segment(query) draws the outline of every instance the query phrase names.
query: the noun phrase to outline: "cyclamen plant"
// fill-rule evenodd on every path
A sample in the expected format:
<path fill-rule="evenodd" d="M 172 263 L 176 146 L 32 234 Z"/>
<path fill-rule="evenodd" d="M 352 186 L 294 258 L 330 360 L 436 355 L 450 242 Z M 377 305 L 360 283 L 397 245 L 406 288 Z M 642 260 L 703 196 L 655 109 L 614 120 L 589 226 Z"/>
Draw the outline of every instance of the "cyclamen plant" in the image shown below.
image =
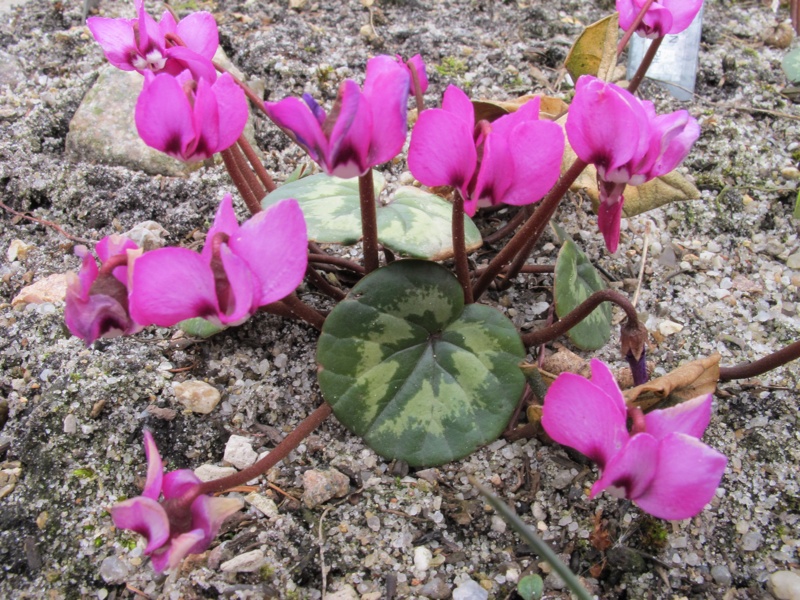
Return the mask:
<path fill-rule="evenodd" d="M 686 110 L 657 116 L 653 104 L 634 95 L 655 52 L 649 52 L 627 89 L 584 72 L 578 79 L 564 129 L 542 114 L 540 97 L 495 120 L 479 119 L 467 94 L 451 84 L 445 92 L 441 108 L 425 109 L 423 97 L 429 83 L 422 58 L 378 56 L 368 60 L 364 85 L 344 80 L 329 112 L 308 95 L 265 103 L 212 61 L 219 39 L 212 15 L 198 12 L 178 21 L 167 11 L 157 23 L 136 0 L 137 19 L 89 18 L 89 28 L 113 65 L 142 73 L 145 79 L 134 117 L 144 142 L 182 161 L 205 160 L 218 152 L 252 217 L 239 225 L 230 194 L 223 198 L 200 254 L 186 248 L 165 248 L 142 253 L 133 242 L 111 235 L 95 247 L 102 266 L 83 248 L 80 273 L 70 278 L 65 317 L 70 331 L 90 345 L 98 338 L 135 333 L 147 325 L 171 326 L 199 318 L 218 328 L 238 325 L 261 310 L 303 320 L 321 332 L 317 358 L 324 403 L 263 460 L 231 477 L 202 483 L 188 470 L 165 474 L 152 433 L 144 431 L 148 476 L 141 496 L 117 504 L 110 512 L 116 525 L 143 534 L 155 570 L 174 568 L 189 553 L 201 552 L 211 544 L 223 520 L 242 506 L 238 499 L 210 497 L 248 481 L 272 467 L 332 413 L 383 456 L 417 465 L 434 465 L 462 458 L 516 425 L 516 416 L 534 395 L 518 366 L 529 349 L 568 333 L 583 349 L 598 349 L 610 337 L 611 313 L 597 305 L 613 301 L 626 311 L 621 333 L 622 354 L 631 364 L 637 385 L 648 380 L 644 360 L 648 335 L 629 300 L 605 286 L 584 255 L 571 243 L 565 243 L 556 266 L 556 306 L 570 306 L 549 327 L 522 335 L 500 311 L 478 302 L 490 288 L 509 286 L 519 273 L 539 268 L 526 262 L 571 185 L 590 163 L 596 168 L 599 194 L 598 226 L 610 253 L 618 250 L 625 187 L 644 184 L 677 168 L 701 133 L 697 122 Z M 564 373 L 532 402 L 543 404 L 541 424 L 552 439 L 585 454 L 600 465 L 601 476 L 591 489 L 591 498 L 606 489 L 632 499 L 643 510 L 664 519 L 685 519 L 698 513 L 710 501 L 724 473 L 726 457 L 698 440 L 711 419 L 711 394 L 647 413 L 627 402 L 606 365 L 593 360 L 591 380 Z M 277 188 L 242 134 L 248 115 L 247 96 L 324 171 Z M 632 32 L 660 39 L 687 27 L 701 7 L 701 1 L 617 1 L 624 36 L 617 55 Z M 376 202 L 382 179 L 372 168 L 397 158 L 407 139 L 408 96 L 414 95 L 418 113 L 410 140 L 408 167 L 421 184 L 451 188 L 452 203 L 419 188 L 399 188 L 388 203 Z M 509 225 L 482 238 L 470 218 L 484 205 L 520 206 Z M 750 376 L 797 357 L 800 347 L 796 343 L 775 356 L 742 368 L 722 369 L 721 380 Z M 338 303 L 326 316 L 293 293 L 304 280 Z M 351 243 L 363 239 L 364 266 L 321 249 L 318 243 Z M 475 269 L 467 255 L 485 240 L 497 244 L 510 235 L 486 265 Z M 577 331 L 583 321 L 600 333 L 600 341 L 583 339 Z M 595 287 L 580 289 L 568 283 L 578 269 Z M 562 167 L 566 139 L 578 158 Z M 440 261 L 453 258 L 456 278 Z M 325 266 L 334 280 L 317 273 Z M 394 260 L 397 253 L 416 260 Z"/>

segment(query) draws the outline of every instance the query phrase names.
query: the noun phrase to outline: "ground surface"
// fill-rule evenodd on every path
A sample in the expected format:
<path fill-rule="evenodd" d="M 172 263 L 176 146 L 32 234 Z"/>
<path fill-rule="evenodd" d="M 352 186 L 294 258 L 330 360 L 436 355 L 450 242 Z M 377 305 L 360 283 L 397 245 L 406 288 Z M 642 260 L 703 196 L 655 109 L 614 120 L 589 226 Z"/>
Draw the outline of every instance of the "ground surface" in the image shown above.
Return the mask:
<path fill-rule="evenodd" d="M 0 222 L 0 246 L 5 254 L 14 239 L 30 245 L 26 255 L 0 263 L 0 396 L 9 408 L 0 436 L 5 483 L 17 484 L 0 502 L 0 595 L 4 597 L 134 597 L 125 584 L 149 597 L 320 597 L 323 585 L 346 598 L 445 598 L 479 583 L 495 598 L 513 597 L 515 582 L 524 572 L 546 573 L 525 547 L 482 503 L 466 477 L 489 482 L 573 567 L 600 598 L 769 598 L 768 580 L 774 572 L 798 569 L 800 440 L 798 429 L 798 366 L 781 368 L 755 382 L 724 384 L 706 440 L 730 458 L 718 493 L 706 511 L 686 522 L 667 523 L 648 518 L 632 504 L 604 496 L 590 502 L 585 492 L 597 472 L 579 457 L 537 439 L 494 443 L 464 460 L 420 473 L 389 465 L 331 419 L 268 476 L 269 482 L 296 497 L 303 493 L 303 472 L 334 467 L 351 479 L 348 497 L 309 509 L 262 484 L 258 494 L 279 504 L 270 517 L 250 506 L 228 525 L 212 549 L 167 578 L 154 575 L 136 535 L 115 530 L 105 509 L 120 498 L 138 494 L 143 476 L 142 427 L 151 428 L 170 469 L 221 463 L 231 433 L 249 436 L 257 452 L 270 448 L 321 402 L 314 374 L 315 331 L 302 325 L 263 315 L 205 342 L 174 338 L 171 330 L 150 328 L 135 337 L 102 341 L 88 349 L 64 329 L 62 303 L 10 305 L 24 285 L 78 267 L 71 241 L 54 230 L 4 213 Z M 659 373 L 716 350 L 727 366 L 759 357 L 796 339 L 799 331 L 800 243 L 792 217 L 800 142 L 799 111 L 783 97 L 782 50 L 763 45 L 759 36 L 777 20 L 761 2 L 709 2 L 706 7 L 696 98 L 683 106 L 701 121 L 703 133 L 683 169 L 702 191 L 702 199 L 668 207 L 628 220 L 617 256 L 604 253 L 589 205 L 577 198 L 564 204 L 558 220 L 608 274 L 633 293 L 647 228 L 649 251 L 638 307 L 653 334 L 651 354 Z M 376 1 L 370 35 L 359 32 L 371 17 L 358 1 L 307 2 L 298 12 L 281 2 L 177 3 L 179 12 L 197 6 L 218 16 L 223 48 L 244 73 L 264 80 L 271 100 L 307 91 L 330 102 L 342 78 L 361 79 L 365 60 L 376 53 L 423 54 L 430 68 L 432 105 L 451 81 L 477 97 L 506 98 L 533 91 L 567 95 L 557 69 L 580 28 L 611 11 L 613 3 L 402 0 Z M 185 177 L 166 177 L 64 157 L 70 119 L 106 63 L 81 21 L 82 2 L 33 0 L 4 14 L 0 26 L 0 187 L 4 203 L 92 241 L 151 219 L 166 227 L 170 244 L 186 243 L 207 225 L 223 191 L 233 191 L 221 167 L 199 170 Z M 492 296 L 521 325 L 544 318 L 542 303 L 548 301 L 549 279 L 522 278 L 508 293 Z M 280 181 L 302 157 L 273 126 L 258 119 L 255 138 Z M 184 412 L 172 389 L 173 381 L 206 380 L 222 392 L 222 402 L 209 416 Z M 261 562 L 252 574 L 222 571 L 224 562 L 253 550 Z M 102 0 L 101 14 L 132 17 L 131 3 Z M 642 90 L 664 111 L 682 107 L 647 83 Z M 591 537 L 599 513 L 611 546 L 602 555 Z M 549 238 L 534 255 L 538 262 L 553 262 L 557 249 Z M 559 580 L 546 576 L 546 598 L 568 597 Z M 598 356 L 622 366 L 613 340 Z M 392 170 L 401 179 L 406 168 L 402 160 Z"/>

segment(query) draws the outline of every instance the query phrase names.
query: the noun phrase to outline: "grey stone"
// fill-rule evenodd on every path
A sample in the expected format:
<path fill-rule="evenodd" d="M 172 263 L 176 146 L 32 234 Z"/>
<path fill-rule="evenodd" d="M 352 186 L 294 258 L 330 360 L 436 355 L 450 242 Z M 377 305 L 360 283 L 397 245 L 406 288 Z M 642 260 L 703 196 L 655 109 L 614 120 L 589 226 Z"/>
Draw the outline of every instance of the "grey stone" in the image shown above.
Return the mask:
<path fill-rule="evenodd" d="M 309 509 L 317 506 L 334 497 L 341 497 L 346 495 L 349 491 L 349 478 L 334 468 L 326 471 L 312 469 L 307 471 L 303 475 L 303 481 L 304 491 L 302 497 L 305 504 Z"/>
<path fill-rule="evenodd" d="M 763 536 L 758 532 L 751 532 L 744 535 L 742 539 L 742 548 L 746 551 L 754 551 L 759 548 L 763 541 Z"/>
<path fill-rule="evenodd" d="M 130 569 L 129 565 L 115 556 L 109 556 L 102 561 L 99 571 L 101 577 L 106 583 L 115 585 L 124 583 L 129 575 Z"/>
<path fill-rule="evenodd" d="M 471 579 L 468 579 L 457 586 L 453 592 L 452 596 L 453 600 L 487 600 L 489 595 L 488 591 L 481 587 L 478 583 Z"/>
<path fill-rule="evenodd" d="M 726 566 L 722 565 L 714 565 L 710 571 L 711 575 L 716 583 L 723 586 L 729 586 L 732 581 L 732 576 L 729 570 Z"/>
<path fill-rule="evenodd" d="M 793 571 L 778 571 L 771 574 L 769 578 L 769 588 L 772 594 L 779 600 L 800 600 L 800 574 Z"/>
<path fill-rule="evenodd" d="M 219 402 L 221 397 L 220 393 L 216 388 L 205 382 L 193 380 L 173 384 L 173 390 L 178 400 L 191 412 L 202 414 L 208 414 L 212 412 Z"/>
<path fill-rule="evenodd" d="M 24 80 L 25 76 L 24 72 L 18 59 L 15 56 L 0 50 L 0 86 L 8 86 L 13 89 L 17 85 Z"/>
<path fill-rule="evenodd" d="M 419 595 L 434 600 L 443 600 L 450 597 L 451 589 L 442 579 L 437 577 L 424 584 L 419 591 Z"/>
<path fill-rule="evenodd" d="M 221 564 L 220 569 L 224 572 L 253 572 L 265 565 L 266 559 L 263 550 L 256 549 L 251 551 L 241 554 Z"/>
<path fill-rule="evenodd" d="M 257 453 L 253 449 L 250 440 L 242 436 L 235 435 L 231 435 L 226 445 L 223 457 L 224 461 L 232 465 L 238 469 L 244 469 L 255 463 L 258 457 Z"/>

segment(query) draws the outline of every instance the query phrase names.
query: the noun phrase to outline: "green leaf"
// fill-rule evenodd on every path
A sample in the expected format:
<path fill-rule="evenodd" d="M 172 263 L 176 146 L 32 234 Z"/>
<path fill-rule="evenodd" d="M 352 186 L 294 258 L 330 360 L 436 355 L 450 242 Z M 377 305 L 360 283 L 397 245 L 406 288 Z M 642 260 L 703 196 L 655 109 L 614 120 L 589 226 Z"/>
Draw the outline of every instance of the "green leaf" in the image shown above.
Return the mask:
<path fill-rule="evenodd" d="M 617 40 L 619 29 L 619 16 L 616 12 L 611 15 L 600 20 L 586 27 L 572 46 L 564 64 L 574 82 L 582 75 L 587 74 L 595 76 L 604 81 L 609 81 L 617 61 Z"/>
<path fill-rule="evenodd" d="M 399 255 L 432 260 L 441 260 L 452 257 L 452 205 L 440 197 L 413 187 L 400 187 L 390 203 L 377 206 L 378 241 Z M 284 184 L 267 196 L 262 203 L 265 208 L 285 198 L 296 198 L 304 212 L 310 240 L 322 243 L 355 244 L 362 236 L 358 179 L 341 179 L 322 174 L 317 174 Z M 478 229 L 470 219 L 465 216 L 465 235 L 468 252 L 478 248 L 483 243 Z M 375 195 L 379 196 L 384 186 L 384 178 L 379 172 L 373 171 Z"/>
<path fill-rule="evenodd" d="M 793 217 L 798 220 L 800 220 L 800 192 L 799 190 L 796 200 L 796 202 L 793 213 Z"/>
<path fill-rule="evenodd" d="M 517 593 L 525 600 L 538 600 L 542 597 L 544 584 L 541 576 L 534 574 L 526 576 L 519 580 L 517 587 Z"/>
<path fill-rule="evenodd" d="M 207 338 L 220 332 L 225 330 L 227 327 L 215 324 L 205 319 L 199 317 L 187 319 L 178 323 L 178 327 L 187 334 L 194 337 Z"/>
<path fill-rule="evenodd" d="M 362 279 L 326 319 L 318 345 L 319 386 L 338 419 L 384 458 L 404 460 L 414 466 L 432 466 L 458 459 L 500 436 L 522 394 L 524 379 L 518 365 L 525 353 L 519 335 L 511 322 L 496 309 L 479 304 L 464 305 L 462 288 L 450 271 L 436 263 L 416 260 L 396 261 Z"/>
<path fill-rule="evenodd" d="M 555 268 L 555 282 L 554 289 L 556 312 L 559 318 L 563 318 L 589 297 L 592 293 L 605 289 L 606 285 L 597 271 L 585 255 L 572 240 L 566 240 L 559 252 Z M 574 327 L 567 334 L 575 345 L 584 350 L 594 350 L 600 348 L 608 341 L 611 331 L 611 307 L 606 303 L 602 303 L 589 316 Z"/>
<path fill-rule="evenodd" d="M 782 68 L 788 79 L 792 84 L 800 83 L 800 48 L 796 48 L 787 54 L 783 59 L 781 64 Z"/>

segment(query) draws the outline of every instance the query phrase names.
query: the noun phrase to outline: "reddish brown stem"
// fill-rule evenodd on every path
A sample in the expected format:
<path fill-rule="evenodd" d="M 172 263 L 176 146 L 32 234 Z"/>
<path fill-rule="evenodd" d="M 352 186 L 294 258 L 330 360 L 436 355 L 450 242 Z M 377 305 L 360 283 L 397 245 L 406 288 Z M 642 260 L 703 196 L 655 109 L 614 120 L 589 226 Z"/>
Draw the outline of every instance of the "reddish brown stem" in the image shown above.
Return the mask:
<path fill-rule="evenodd" d="M 362 238 L 365 274 L 369 274 L 379 267 L 379 259 L 377 233 L 377 213 L 372 172 L 370 168 L 365 174 L 359 177 L 359 190 L 362 227 Z"/>
<path fill-rule="evenodd" d="M 310 253 L 308 259 L 310 263 L 329 264 L 355 272 L 362 275 L 365 274 L 364 267 L 352 261 L 339 257 L 329 255 L 325 253 Z"/>
<path fill-rule="evenodd" d="M 312 284 L 325 294 L 337 301 L 345 298 L 346 294 L 344 291 L 334 286 L 309 263 L 306 271 L 306 275 Z"/>
<path fill-rule="evenodd" d="M 488 235 L 483 238 L 484 243 L 488 244 L 492 244 L 499 241 L 514 232 L 530 214 L 525 207 L 520 209 L 508 223 L 494 232 Z"/>
<path fill-rule="evenodd" d="M 0 207 L 16 216 L 53 229 L 68 239 L 75 242 L 83 244 L 93 244 L 97 243 L 96 241 L 74 236 L 68 233 L 57 224 L 53 222 L 27 215 L 11 208 L 1 201 L 0 202 Z"/>
<path fill-rule="evenodd" d="M 521 336 L 523 342 L 526 347 L 545 343 L 563 335 L 594 311 L 602 302 L 612 302 L 622 308 L 625 312 L 630 325 L 638 328 L 639 322 L 635 308 L 627 298 L 615 290 L 606 289 L 594 293 L 561 320 L 547 327 Z"/>
<path fill-rule="evenodd" d="M 421 88 L 419 74 L 415 65 L 411 61 L 407 61 L 406 63 L 410 70 L 418 115 L 424 110 L 424 103 L 423 94 Z"/>
<path fill-rule="evenodd" d="M 628 89 L 629 93 L 635 93 L 646 75 L 646 73 L 654 59 L 664 38 L 663 36 L 652 41 L 647 50 L 636 72 L 629 82 Z"/>
<path fill-rule="evenodd" d="M 534 212 L 504 248 L 494 257 L 478 280 L 473 288 L 473 294 L 475 301 L 486 291 L 493 280 L 515 256 L 520 255 L 528 256 L 571 185 L 588 164 L 577 158 L 567 171 L 559 179 Z"/>
<path fill-rule="evenodd" d="M 242 197 L 251 214 L 255 214 L 261 210 L 260 204 L 254 195 L 238 166 L 232 149 L 233 146 L 220 152 L 224 163 L 232 181 Z"/>
<path fill-rule="evenodd" d="M 457 194 L 453 203 L 452 220 L 451 226 L 455 268 L 457 277 L 463 289 L 465 303 L 469 304 L 473 303 L 473 299 L 470 276 L 465 243 L 464 216 L 464 201 L 460 194 Z"/>
<path fill-rule="evenodd" d="M 237 143 L 251 165 L 259 179 L 268 193 L 274 191 L 277 187 L 269 174 L 266 170 L 247 139 L 242 134 Z"/>
<path fill-rule="evenodd" d="M 719 381 L 722 382 L 741 379 L 746 379 L 758 376 L 794 360 L 800 358 L 800 341 L 796 341 L 780 350 L 754 362 L 738 365 L 731 367 L 720 367 Z"/>
<path fill-rule="evenodd" d="M 266 194 L 266 190 L 262 185 L 258 178 L 250 167 L 245 156 L 237 143 L 230 148 L 239 170 L 256 200 L 258 208 L 255 212 L 260 212 L 262 209 L 260 202 Z M 252 212 L 254 211 L 248 206 Z"/>
<path fill-rule="evenodd" d="M 329 404 L 325 403 L 320 406 L 291 432 L 266 456 L 251 466 L 235 474 L 199 484 L 199 494 L 213 494 L 223 492 L 229 489 L 243 484 L 267 472 L 282 460 L 331 415 L 332 410 Z"/>
<path fill-rule="evenodd" d="M 217 61 L 211 61 L 218 72 L 229 74 L 244 92 L 245 94 L 258 109 L 265 114 L 264 103 L 263 99 L 258 96 L 251 88 L 230 71 L 223 66 Z"/>

